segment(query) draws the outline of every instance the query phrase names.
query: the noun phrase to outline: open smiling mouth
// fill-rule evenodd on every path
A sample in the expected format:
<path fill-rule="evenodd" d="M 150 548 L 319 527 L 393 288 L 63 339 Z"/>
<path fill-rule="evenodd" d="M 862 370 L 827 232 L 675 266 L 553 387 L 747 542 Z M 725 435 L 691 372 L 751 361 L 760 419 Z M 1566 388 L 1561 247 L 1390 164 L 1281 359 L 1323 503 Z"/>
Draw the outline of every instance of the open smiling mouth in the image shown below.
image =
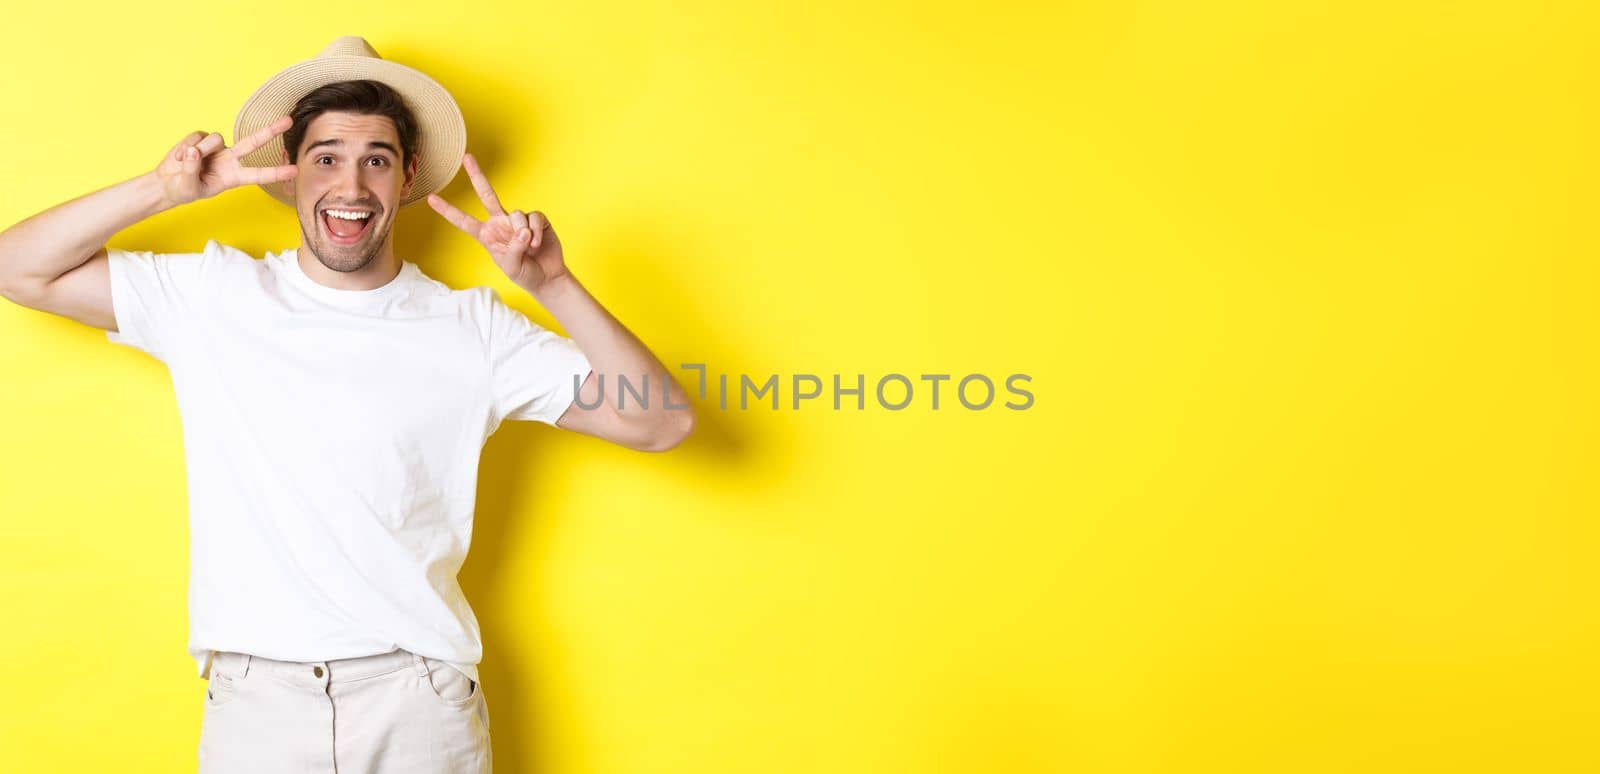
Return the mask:
<path fill-rule="evenodd" d="M 325 233 L 334 244 L 347 245 L 355 244 L 361 240 L 375 218 L 375 213 L 358 210 L 324 209 L 319 218 Z"/>

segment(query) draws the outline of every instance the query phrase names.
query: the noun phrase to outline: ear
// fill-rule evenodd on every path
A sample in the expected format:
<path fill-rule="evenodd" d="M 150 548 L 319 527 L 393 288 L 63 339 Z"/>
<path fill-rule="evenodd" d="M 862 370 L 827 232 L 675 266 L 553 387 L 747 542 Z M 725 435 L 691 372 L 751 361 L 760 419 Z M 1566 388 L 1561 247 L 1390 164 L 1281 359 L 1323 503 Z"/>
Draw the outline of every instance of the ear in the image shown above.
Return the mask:
<path fill-rule="evenodd" d="M 417 173 L 419 156 L 413 155 L 410 159 L 405 170 L 405 182 L 402 187 L 401 196 L 403 198 L 409 195 Z"/>

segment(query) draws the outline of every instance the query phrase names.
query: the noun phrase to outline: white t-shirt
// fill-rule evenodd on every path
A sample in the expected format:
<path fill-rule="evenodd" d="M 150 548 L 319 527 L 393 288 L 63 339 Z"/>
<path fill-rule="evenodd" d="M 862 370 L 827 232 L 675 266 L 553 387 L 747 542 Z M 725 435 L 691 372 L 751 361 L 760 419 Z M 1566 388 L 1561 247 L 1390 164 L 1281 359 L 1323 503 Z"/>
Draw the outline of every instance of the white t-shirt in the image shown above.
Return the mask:
<path fill-rule="evenodd" d="M 319 285 L 301 270 L 295 248 L 260 259 L 210 240 L 200 254 L 163 254 L 107 249 L 117 330 L 108 339 L 150 353 L 169 367 L 182 423 L 190 511 L 189 652 L 208 678 L 211 651 L 237 651 L 280 660 L 317 661 L 385 653 L 398 647 L 450 663 L 476 681 L 482 652 L 478 623 L 456 580 L 471 538 L 480 451 L 503 419 L 555 423 L 572 402 L 591 365 L 574 341 L 537 326 L 486 287 L 452 290 L 406 260 L 394 281 L 373 290 L 347 291 Z"/>

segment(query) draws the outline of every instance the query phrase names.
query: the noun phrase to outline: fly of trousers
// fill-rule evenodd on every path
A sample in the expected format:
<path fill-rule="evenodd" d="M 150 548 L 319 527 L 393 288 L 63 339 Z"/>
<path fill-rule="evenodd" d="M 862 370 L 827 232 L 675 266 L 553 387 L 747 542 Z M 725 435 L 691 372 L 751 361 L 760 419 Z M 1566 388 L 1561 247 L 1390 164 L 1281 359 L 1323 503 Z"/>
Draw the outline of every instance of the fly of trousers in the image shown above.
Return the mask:
<path fill-rule="evenodd" d="M 445 662 L 398 649 L 388 653 L 356 658 L 309 662 L 280 661 L 242 653 L 213 651 L 198 753 L 200 774 L 489 774 L 491 768 L 489 717 L 482 686 Z"/>

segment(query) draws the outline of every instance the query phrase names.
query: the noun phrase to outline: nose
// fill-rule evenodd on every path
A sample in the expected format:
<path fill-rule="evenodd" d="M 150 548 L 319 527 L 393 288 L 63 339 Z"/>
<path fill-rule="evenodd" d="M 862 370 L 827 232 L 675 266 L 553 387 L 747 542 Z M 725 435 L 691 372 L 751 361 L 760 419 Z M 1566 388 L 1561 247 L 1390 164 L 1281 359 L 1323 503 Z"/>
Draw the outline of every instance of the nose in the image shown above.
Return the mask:
<path fill-rule="evenodd" d="M 365 200 L 364 191 L 363 173 L 358 165 L 347 165 L 336 173 L 332 192 L 336 200 L 348 203 L 361 201 Z"/>

